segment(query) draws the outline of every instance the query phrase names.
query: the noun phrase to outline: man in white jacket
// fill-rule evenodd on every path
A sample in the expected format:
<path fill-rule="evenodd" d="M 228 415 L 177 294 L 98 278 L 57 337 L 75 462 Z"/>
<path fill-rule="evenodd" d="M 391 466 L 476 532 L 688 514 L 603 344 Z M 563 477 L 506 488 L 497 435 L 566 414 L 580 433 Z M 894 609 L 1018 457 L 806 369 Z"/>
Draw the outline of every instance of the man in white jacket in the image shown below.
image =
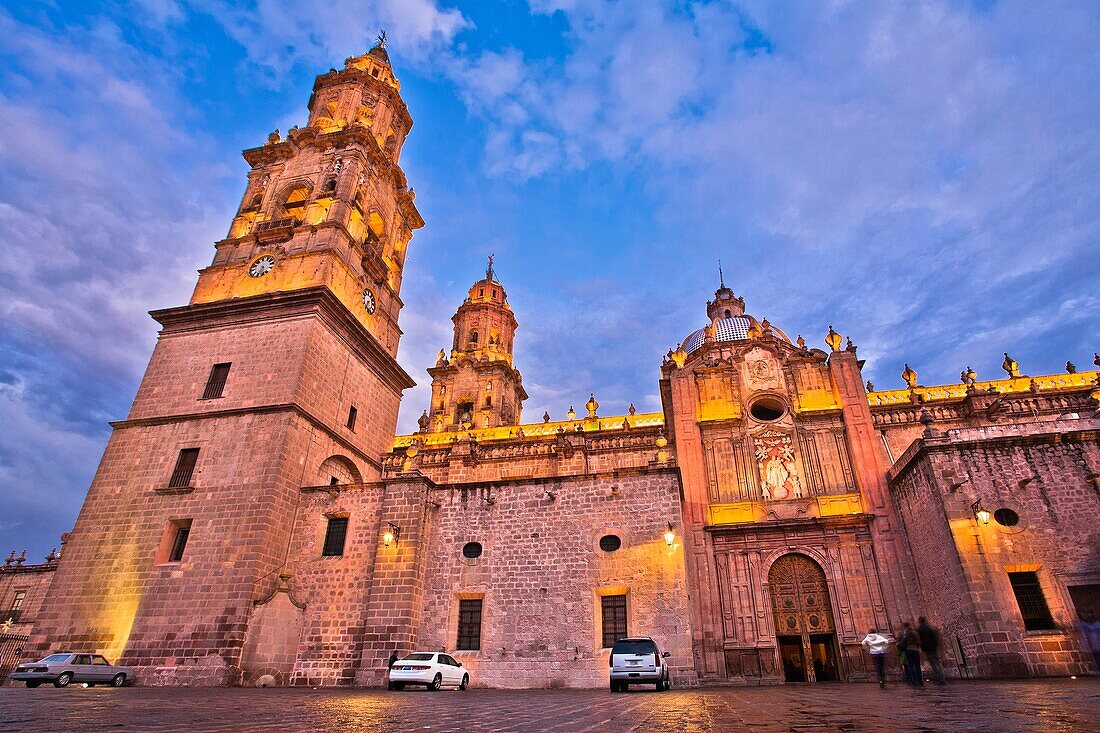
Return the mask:
<path fill-rule="evenodd" d="M 885 668 L 886 654 L 891 641 L 890 637 L 879 634 L 873 627 L 862 641 L 862 645 L 869 653 L 873 662 L 878 679 L 880 688 L 885 689 Z"/>

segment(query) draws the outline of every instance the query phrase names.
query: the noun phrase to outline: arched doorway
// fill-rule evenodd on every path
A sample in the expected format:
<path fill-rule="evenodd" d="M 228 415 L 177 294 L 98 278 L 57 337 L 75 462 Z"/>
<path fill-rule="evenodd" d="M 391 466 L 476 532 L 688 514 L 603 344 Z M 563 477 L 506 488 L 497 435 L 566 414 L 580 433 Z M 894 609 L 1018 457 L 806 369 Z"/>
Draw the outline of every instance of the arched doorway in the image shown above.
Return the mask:
<path fill-rule="evenodd" d="M 825 574 L 819 565 L 807 556 L 799 554 L 788 554 L 779 558 L 772 564 L 768 575 L 774 614 L 777 644 L 785 681 L 790 682 L 835 681 L 841 678 L 834 625 Z"/>

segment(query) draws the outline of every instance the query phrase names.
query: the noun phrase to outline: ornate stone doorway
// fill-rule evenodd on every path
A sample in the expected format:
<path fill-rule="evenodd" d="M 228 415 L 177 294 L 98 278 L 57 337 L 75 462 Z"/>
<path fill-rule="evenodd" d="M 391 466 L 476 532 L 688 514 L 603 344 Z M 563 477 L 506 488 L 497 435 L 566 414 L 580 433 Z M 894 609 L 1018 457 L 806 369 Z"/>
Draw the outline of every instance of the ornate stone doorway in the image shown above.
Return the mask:
<path fill-rule="evenodd" d="M 788 554 L 777 559 L 772 565 L 768 575 L 773 607 L 777 642 L 785 681 L 791 682 L 837 681 L 841 679 L 834 624 L 824 572 L 816 562 L 802 554 Z"/>

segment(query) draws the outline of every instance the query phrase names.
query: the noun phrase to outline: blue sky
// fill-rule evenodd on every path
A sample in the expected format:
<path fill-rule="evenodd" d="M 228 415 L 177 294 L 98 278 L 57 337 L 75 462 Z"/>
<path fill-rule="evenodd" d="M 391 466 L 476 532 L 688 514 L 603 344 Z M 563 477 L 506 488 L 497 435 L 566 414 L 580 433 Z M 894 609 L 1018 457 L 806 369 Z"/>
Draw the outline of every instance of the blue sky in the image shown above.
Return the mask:
<path fill-rule="evenodd" d="M 595 391 L 605 413 L 656 409 L 660 356 L 705 321 L 704 304 L 716 286 L 716 260 L 751 312 L 818 345 L 830 324 L 854 339 L 878 388 L 900 387 L 902 362 L 910 362 L 925 384 L 954 382 L 965 365 L 992 377 L 1007 350 L 1033 375 L 1091 364 L 1100 316 L 1100 131 L 1100 4 L 1048 2 L 750 2 L 543 0 L 462 3 L 437 0 L 251 0 L 116 0 L 109 2 L 2 2 L 0 14 L 0 318 L 0 550 L 28 548 L 37 560 L 71 527 L 108 435 L 107 421 L 124 417 L 156 338 L 150 309 L 183 304 L 239 203 L 246 169 L 239 150 L 261 144 L 269 131 L 303 123 L 313 77 L 367 49 L 381 27 L 415 123 L 402 160 L 427 224 L 411 244 L 404 289 L 402 364 L 421 384 L 405 396 L 400 426 L 409 431 L 426 403 L 424 370 L 450 339 L 450 316 L 492 252 L 520 323 L 515 356 L 530 396 L 524 416 L 561 415 Z"/>

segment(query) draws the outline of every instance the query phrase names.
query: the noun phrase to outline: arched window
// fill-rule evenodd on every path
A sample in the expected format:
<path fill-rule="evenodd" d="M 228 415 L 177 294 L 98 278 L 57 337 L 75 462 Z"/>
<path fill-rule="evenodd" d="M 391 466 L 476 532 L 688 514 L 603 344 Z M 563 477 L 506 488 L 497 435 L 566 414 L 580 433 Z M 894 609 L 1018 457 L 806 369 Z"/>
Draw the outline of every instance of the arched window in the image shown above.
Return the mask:
<path fill-rule="evenodd" d="M 336 188 L 337 182 L 335 178 L 330 178 L 325 182 L 323 189 L 322 189 L 324 193 L 331 193 L 335 192 Z"/>
<path fill-rule="evenodd" d="M 724 312 L 724 317 L 727 319 L 731 318 L 731 311 L 727 308 Z"/>
<path fill-rule="evenodd" d="M 283 211 L 286 216 L 294 218 L 301 221 L 305 218 L 306 206 L 309 196 L 309 189 L 303 184 L 292 189 L 285 198 L 282 205 Z"/>
<path fill-rule="evenodd" d="M 479 338 L 478 331 L 474 330 L 470 332 L 469 342 L 472 346 L 478 344 Z"/>
<path fill-rule="evenodd" d="M 362 482 L 361 474 L 353 462 L 345 456 L 339 455 L 333 455 L 324 460 L 319 468 L 319 478 L 318 485 L 358 484 Z"/>

